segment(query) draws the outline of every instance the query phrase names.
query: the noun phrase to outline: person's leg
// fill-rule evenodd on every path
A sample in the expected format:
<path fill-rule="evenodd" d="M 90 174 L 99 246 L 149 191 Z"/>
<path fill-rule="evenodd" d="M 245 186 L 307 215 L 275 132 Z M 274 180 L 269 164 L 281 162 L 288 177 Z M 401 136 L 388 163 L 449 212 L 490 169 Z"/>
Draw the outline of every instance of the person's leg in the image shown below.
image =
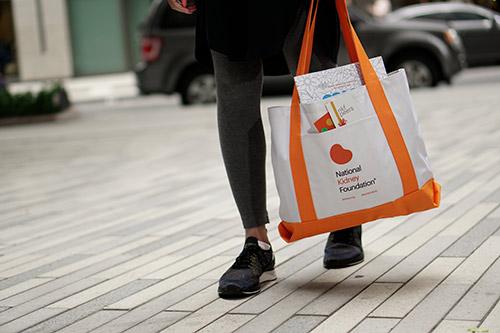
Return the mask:
<path fill-rule="evenodd" d="M 238 208 L 247 237 L 253 236 L 262 241 L 269 243 L 265 224 L 269 222 L 266 207 L 266 189 L 265 168 L 266 146 L 263 126 L 261 118 L 260 102 L 262 90 L 262 64 L 261 60 L 245 61 L 230 61 L 225 55 L 218 52 L 212 51 L 217 91 L 217 117 L 220 145 L 225 166 L 231 189 Z"/>
<path fill-rule="evenodd" d="M 263 75 L 262 60 L 246 61 L 231 61 L 223 54 L 212 51 L 217 93 L 217 119 L 220 144 L 224 162 L 231 189 L 241 217 L 246 237 L 244 248 L 233 264 L 219 279 L 218 294 L 224 298 L 239 297 L 256 293 L 260 291 L 262 282 L 276 279 L 274 271 L 274 257 L 265 226 L 269 221 L 266 206 L 266 180 L 265 169 L 266 145 L 260 109 Z"/>

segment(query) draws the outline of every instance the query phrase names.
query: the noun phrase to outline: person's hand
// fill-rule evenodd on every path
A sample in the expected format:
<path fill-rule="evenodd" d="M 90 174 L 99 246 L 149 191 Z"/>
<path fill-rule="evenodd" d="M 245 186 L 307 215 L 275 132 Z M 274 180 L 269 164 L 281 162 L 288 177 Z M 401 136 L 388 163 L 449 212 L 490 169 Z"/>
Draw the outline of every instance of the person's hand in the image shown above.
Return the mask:
<path fill-rule="evenodd" d="M 186 14 L 192 14 L 195 10 L 196 12 L 196 6 L 193 4 L 188 6 L 187 8 L 182 5 L 181 0 L 166 0 L 168 4 L 173 10 Z"/>

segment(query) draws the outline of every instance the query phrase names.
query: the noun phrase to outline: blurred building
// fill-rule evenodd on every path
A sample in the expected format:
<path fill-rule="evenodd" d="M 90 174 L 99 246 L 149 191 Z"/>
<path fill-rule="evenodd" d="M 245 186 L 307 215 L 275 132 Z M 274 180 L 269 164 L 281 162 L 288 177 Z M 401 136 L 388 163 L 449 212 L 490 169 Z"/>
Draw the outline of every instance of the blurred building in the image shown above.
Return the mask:
<path fill-rule="evenodd" d="M 147 13 L 151 0 L 0 0 L 0 43 L 7 45 L 13 56 L 13 62 L 8 66 L 7 73 L 16 76 L 23 80 L 45 79 L 121 72 L 130 70 L 139 59 L 139 38 L 137 27 Z"/>

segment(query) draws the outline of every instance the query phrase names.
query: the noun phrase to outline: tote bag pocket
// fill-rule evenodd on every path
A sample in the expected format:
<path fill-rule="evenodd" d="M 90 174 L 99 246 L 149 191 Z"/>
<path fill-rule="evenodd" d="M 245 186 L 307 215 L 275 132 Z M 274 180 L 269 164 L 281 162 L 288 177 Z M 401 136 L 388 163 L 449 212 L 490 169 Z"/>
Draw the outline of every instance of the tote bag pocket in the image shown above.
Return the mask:
<path fill-rule="evenodd" d="M 348 212 L 372 207 L 394 200 L 403 195 L 401 182 L 395 175 L 398 171 L 376 115 L 357 121 L 337 129 L 315 134 L 308 134 L 303 136 L 302 141 L 310 186 L 316 212 L 318 218 L 323 218 Z M 370 133 L 369 140 L 363 133 Z"/>

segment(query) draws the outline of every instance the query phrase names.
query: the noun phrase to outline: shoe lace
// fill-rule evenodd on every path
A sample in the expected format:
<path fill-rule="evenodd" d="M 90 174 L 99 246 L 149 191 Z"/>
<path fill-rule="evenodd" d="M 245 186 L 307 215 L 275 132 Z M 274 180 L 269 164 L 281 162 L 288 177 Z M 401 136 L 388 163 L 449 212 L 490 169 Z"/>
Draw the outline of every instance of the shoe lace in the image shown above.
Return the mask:
<path fill-rule="evenodd" d="M 259 265 L 259 258 L 258 249 L 254 246 L 247 246 L 249 247 L 245 247 L 236 259 L 234 265 L 233 263 L 233 268 L 257 268 Z"/>

